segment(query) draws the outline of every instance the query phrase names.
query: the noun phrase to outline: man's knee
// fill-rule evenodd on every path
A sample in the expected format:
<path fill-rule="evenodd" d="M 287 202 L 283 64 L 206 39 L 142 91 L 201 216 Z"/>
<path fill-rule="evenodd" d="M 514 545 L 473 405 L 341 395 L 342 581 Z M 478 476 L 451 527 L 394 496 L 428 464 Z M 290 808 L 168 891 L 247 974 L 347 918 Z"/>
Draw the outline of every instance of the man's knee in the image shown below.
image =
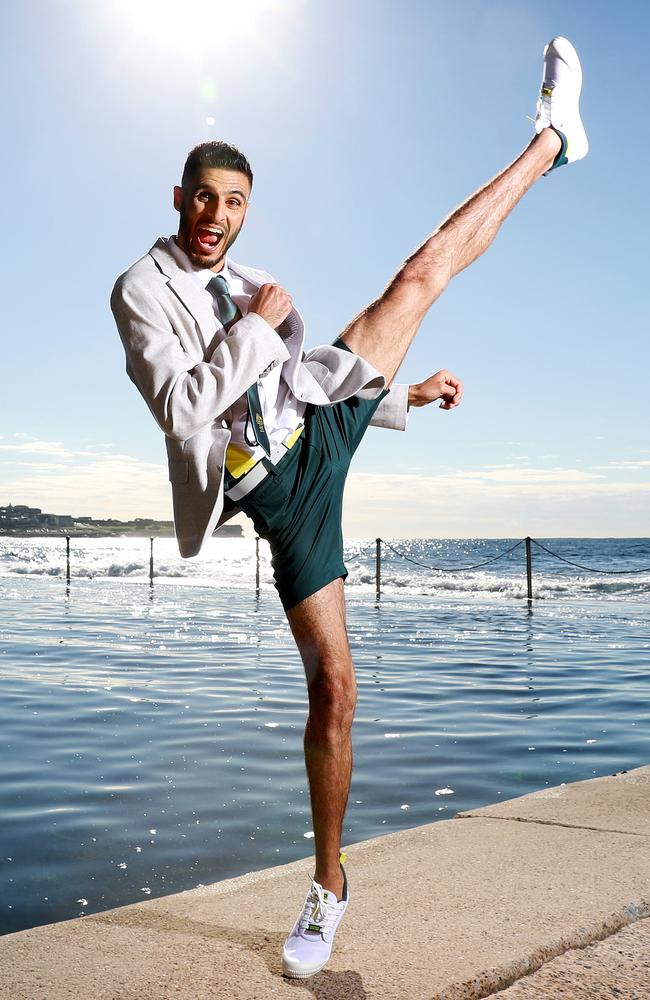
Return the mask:
<path fill-rule="evenodd" d="M 386 315 L 385 310 L 390 309 L 392 336 L 399 338 L 402 333 L 410 337 L 421 322 L 434 301 L 444 290 L 449 280 L 449 269 L 433 270 L 415 259 L 409 259 L 393 278 L 380 297 L 367 306 L 362 316 L 365 326 L 372 329 L 373 324 L 381 323 Z"/>
<path fill-rule="evenodd" d="M 404 301 L 408 303 L 411 309 L 426 311 L 445 289 L 451 279 L 453 271 L 453 262 L 450 254 L 441 247 L 439 251 L 430 251 L 425 255 L 417 251 L 408 258 L 398 272 L 389 287 L 394 286 L 394 294 L 400 295 Z"/>
<path fill-rule="evenodd" d="M 310 709 L 310 724 L 326 730 L 340 731 L 347 730 L 351 727 L 357 702 L 357 687 L 351 660 L 344 664 L 339 661 L 334 662 L 323 656 L 308 686 Z"/>

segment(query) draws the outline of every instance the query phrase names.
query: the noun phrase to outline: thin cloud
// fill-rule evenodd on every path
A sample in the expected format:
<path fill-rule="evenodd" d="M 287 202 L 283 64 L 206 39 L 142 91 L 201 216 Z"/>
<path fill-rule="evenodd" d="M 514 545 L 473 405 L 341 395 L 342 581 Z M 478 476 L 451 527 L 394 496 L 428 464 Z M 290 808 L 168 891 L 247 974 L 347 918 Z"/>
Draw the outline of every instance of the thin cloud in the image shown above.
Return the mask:
<path fill-rule="evenodd" d="M 91 448 L 68 448 L 62 442 L 33 439 L 19 443 L 0 444 L 0 503 L 21 503 L 40 508 L 49 513 L 68 513 L 74 516 L 113 517 L 125 520 L 140 516 L 168 520 L 172 518 L 171 493 L 167 479 L 167 468 L 165 462 L 146 462 L 129 455 Z M 43 461 L 43 456 L 50 457 L 53 461 Z"/>
<path fill-rule="evenodd" d="M 637 466 L 648 468 L 650 462 L 642 460 L 583 469 L 523 467 L 506 464 L 423 475 L 416 471 L 403 474 L 352 473 L 348 479 L 345 498 L 344 528 L 346 536 L 522 537 L 527 534 L 543 536 L 572 535 L 647 535 L 650 481 L 638 481 Z M 35 439 L 18 443 L 0 444 L 0 503 L 24 503 L 47 512 L 127 520 L 138 517 L 172 520 L 171 490 L 165 462 L 147 462 L 124 453 L 112 453 L 106 445 L 75 449 L 58 442 Z M 621 480 L 627 470 L 632 478 Z"/>
<path fill-rule="evenodd" d="M 355 472 L 349 476 L 345 500 L 345 531 L 348 536 L 481 537 L 522 537 L 526 535 L 553 536 L 571 535 L 646 536 L 649 528 L 650 483 L 610 481 L 599 473 L 570 469 L 498 469 L 419 476 L 408 474 L 382 475 Z"/>
<path fill-rule="evenodd" d="M 21 443 L 7 444 L 0 444 L 0 452 L 9 453 L 32 454 L 48 454 L 58 458 L 60 457 L 73 458 L 75 453 L 64 446 L 62 442 L 54 442 L 39 440 L 29 440 Z"/>
<path fill-rule="evenodd" d="M 520 468 L 509 466 L 497 466 L 487 471 L 468 472 L 463 474 L 465 478 L 488 481 L 497 481 L 517 485 L 532 483 L 563 484 L 581 483 L 604 478 L 603 474 L 575 469 L 550 469 Z"/>
<path fill-rule="evenodd" d="M 610 470 L 621 470 L 625 471 L 644 470 L 650 468 L 650 460 L 640 459 L 635 460 L 619 460 L 621 461 L 607 463 L 606 465 L 596 466 L 597 468 L 609 471 Z"/>

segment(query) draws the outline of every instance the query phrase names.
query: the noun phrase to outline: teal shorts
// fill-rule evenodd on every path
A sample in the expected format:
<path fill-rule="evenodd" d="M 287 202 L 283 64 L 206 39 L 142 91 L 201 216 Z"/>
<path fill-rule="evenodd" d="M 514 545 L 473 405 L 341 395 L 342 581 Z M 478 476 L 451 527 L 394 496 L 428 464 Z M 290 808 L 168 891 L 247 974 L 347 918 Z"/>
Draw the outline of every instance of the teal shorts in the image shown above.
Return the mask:
<path fill-rule="evenodd" d="M 348 574 L 343 561 L 342 508 L 345 481 L 351 460 L 379 403 L 389 390 L 385 389 L 377 398 L 369 400 L 354 396 L 344 401 L 327 406 L 308 405 L 304 417 L 305 428 L 295 444 L 261 482 L 236 505 L 252 519 L 257 534 L 270 543 L 274 583 L 286 611 L 339 577 L 346 578 Z M 349 351 L 343 341 L 336 340 L 333 345 Z"/>

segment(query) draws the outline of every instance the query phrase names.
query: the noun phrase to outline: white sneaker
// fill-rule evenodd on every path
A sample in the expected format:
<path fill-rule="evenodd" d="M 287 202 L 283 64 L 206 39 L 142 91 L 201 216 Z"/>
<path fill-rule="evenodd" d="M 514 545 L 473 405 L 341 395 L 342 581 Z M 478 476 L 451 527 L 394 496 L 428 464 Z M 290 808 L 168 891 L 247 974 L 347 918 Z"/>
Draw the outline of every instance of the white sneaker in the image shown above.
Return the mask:
<path fill-rule="evenodd" d="M 579 114 L 579 101 L 582 83 L 582 70 L 576 50 L 566 38 L 559 36 L 548 43 L 544 50 L 544 68 L 540 94 L 537 104 L 537 112 L 534 120 L 535 130 L 538 135 L 545 127 L 553 127 L 562 141 L 562 147 L 550 169 L 554 169 L 560 166 L 583 158 L 588 153 L 588 140 Z"/>
<path fill-rule="evenodd" d="M 346 909 L 349 901 L 347 878 L 343 868 L 344 883 L 342 897 L 339 901 L 332 891 L 327 891 L 313 879 L 302 910 L 292 930 L 284 943 L 282 958 L 283 975 L 292 978 L 306 978 L 320 971 L 330 958 L 335 933 Z"/>

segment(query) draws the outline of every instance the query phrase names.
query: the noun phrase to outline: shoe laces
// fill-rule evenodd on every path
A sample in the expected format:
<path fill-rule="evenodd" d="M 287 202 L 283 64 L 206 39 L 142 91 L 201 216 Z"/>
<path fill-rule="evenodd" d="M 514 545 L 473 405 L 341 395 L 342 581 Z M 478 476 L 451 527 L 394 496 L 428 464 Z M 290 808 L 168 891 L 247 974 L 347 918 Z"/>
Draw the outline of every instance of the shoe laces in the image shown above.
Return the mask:
<path fill-rule="evenodd" d="M 320 933 L 324 936 L 329 930 L 336 917 L 336 908 L 327 902 L 325 897 L 328 893 L 321 885 L 312 879 L 311 887 L 306 899 L 300 919 L 300 931 L 309 930 L 314 933 Z M 318 931 L 313 930 L 318 926 Z"/>
<path fill-rule="evenodd" d="M 552 91 L 549 93 L 545 93 L 543 88 L 537 101 L 536 110 L 536 115 L 535 119 L 526 116 L 535 123 L 540 123 L 544 126 L 551 126 L 551 109 Z"/>

